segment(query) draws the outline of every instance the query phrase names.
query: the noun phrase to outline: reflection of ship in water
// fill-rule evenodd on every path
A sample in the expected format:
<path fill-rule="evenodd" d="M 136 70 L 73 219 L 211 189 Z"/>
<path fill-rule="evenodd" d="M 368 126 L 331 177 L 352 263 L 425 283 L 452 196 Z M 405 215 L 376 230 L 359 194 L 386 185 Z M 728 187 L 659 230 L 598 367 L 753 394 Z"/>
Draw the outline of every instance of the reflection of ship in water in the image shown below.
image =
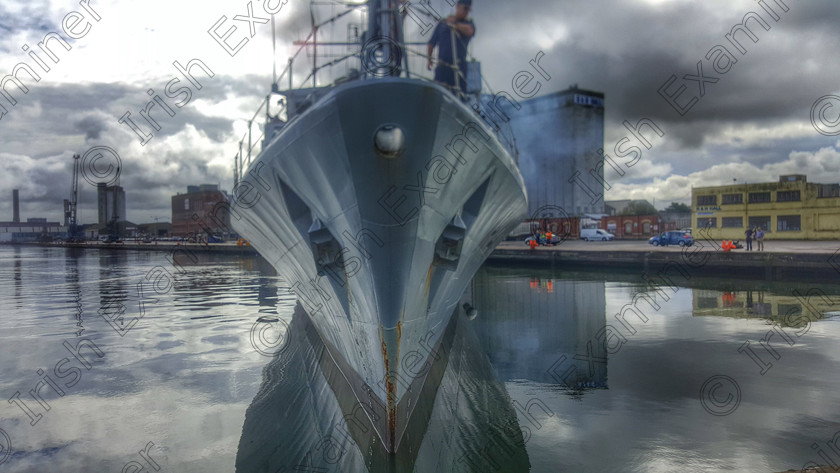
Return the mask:
<path fill-rule="evenodd" d="M 387 454 L 372 424 L 387 419 L 386 408 L 375 395 L 358 397 L 359 381 L 343 376 L 343 359 L 333 356 L 335 348 L 322 339 L 299 305 L 287 332 L 283 348 L 264 369 L 262 386 L 247 411 L 236 459 L 236 472 L 271 473 L 279 471 L 417 472 L 529 471 L 529 461 L 515 412 L 503 384 L 498 382 L 470 327 L 459 317 L 454 317 L 438 342 L 428 348 L 428 353 L 404 354 L 415 360 L 405 374 L 413 377 L 403 379 L 408 389 L 421 391 L 416 405 L 407 406 L 408 420 L 399 424 L 405 428 L 396 454 Z"/>
<path fill-rule="evenodd" d="M 492 267 L 484 267 L 473 278 L 471 297 L 479 315 L 473 323 L 482 345 L 502 381 L 526 379 L 538 383 L 559 384 L 575 389 L 594 387 L 607 387 L 607 347 L 596 338 L 598 331 L 604 328 L 606 319 L 605 281 L 573 281 L 554 278 L 551 272 L 530 272 L 528 276 Z"/>
<path fill-rule="evenodd" d="M 840 298 L 829 295 L 818 289 L 796 289 L 788 294 L 779 294 L 762 289 L 736 290 L 693 289 L 693 316 L 717 316 L 737 318 L 758 318 L 771 320 L 783 326 L 800 327 L 811 321 L 823 319 L 826 313 L 830 313 L 840 309 Z"/>

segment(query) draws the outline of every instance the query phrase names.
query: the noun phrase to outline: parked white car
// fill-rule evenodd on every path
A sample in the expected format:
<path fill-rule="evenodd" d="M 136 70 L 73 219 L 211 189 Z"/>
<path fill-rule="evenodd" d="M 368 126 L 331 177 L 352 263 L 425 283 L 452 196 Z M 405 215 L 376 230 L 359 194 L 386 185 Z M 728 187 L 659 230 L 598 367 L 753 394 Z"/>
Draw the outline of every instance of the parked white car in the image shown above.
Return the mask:
<path fill-rule="evenodd" d="M 581 229 L 581 239 L 588 241 L 609 241 L 614 239 L 616 237 L 614 235 L 602 229 Z"/>

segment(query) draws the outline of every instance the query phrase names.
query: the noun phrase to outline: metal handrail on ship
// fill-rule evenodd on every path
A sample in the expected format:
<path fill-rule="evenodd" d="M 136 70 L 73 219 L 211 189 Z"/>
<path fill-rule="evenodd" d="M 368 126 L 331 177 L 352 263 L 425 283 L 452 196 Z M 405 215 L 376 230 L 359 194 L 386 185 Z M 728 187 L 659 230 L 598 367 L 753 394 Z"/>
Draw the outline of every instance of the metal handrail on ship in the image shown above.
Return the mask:
<path fill-rule="evenodd" d="M 436 84 L 445 88 L 460 99 L 464 103 L 470 104 L 474 112 L 483 119 L 485 123 L 492 128 L 498 138 L 507 148 L 518 164 L 518 148 L 516 142 L 515 136 L 510 125 L 509 120 L 502 120 L 501 124 L 492 119 L 485 111 L 481 99 L 481 93 L 474 95 L 465 93 L 459 88 L 457 80 L 455 86 L 448 85 L 422 76 L 417 76 L 413 78 Z M 452 68 L 458 80 L 462 80 L 466 83 L 467 79 L 462 70 L 454 64 L 432 58 L 432 62 L 436 65 Z M 490 96 L 497 96 L 483 75 L 479 74 L 479 78 L 488 91 Z M 427 58 L 426 54 L 421 51 L 417 51 L 406 47 L 405 51 L 420 57 Z"/>
<path fill-rule="evenodd" d="M 270 119 L 278 119 L 280 113 L 287 110 L 285 103 L 273 118 L 269 110 L 271 94 L 281 93 L 277 84 L 288 74 L 288 90 L 294 90 L 293 81 L 293 66 L 299 55 L 307 46 L 312 45 L 317 49 L 317 43 L 314 38 L 319 28 L 333 22 L 354 10 L 356 5 L 313 27 L 296 52 L 288 59 L 288 63 L 279 76 L 274 77 L 270 93 L 266 95 L 252 116 L 247 122 L 248 130 L 239 141 L 239 151 L 234 159 L 234 186 L 238 185 L 244 172 L 251 163 L 253 158 L 259 154 L 265 134 L 264 127 Z M 432 60 L 435 65 L 440 65 L 453 69 L 456 79 L 455 87 L 418 74 L 411 74 L 408 64 L 408 55 L 428 58 L 424 52 L 413 50 L 403 43 L 401 47 L 405 53 L 405 73 L 407 78 L 433 83 L 447 89 L 460 100 L 471 107 L 476 114 L 489 126 L 518 163 L 518 151 L 515 136 L 508 120 L 502 120 L 501 124 L 491 118 L 484 109 L 480 92 L 474 95 L 465 93 L 461 90 L 459 81 L 467 82 L 466 76 L 458 65 L 436 59 Z M 363 50 L 359 50 L 320 65 L 313 65 L 311 72 L 302 80 L 304 84 L 322 69 L 335 66 L 351 58 L 357 57 L 362 61 Z M 265 122 L 256 137 L 252 132 L 254 124 L 265 109 Z M 346 78 L 340 78 L 332 83 L 318 88 L 327 90 L 347 81 Z M 484 77 L 479 73 L 480 80 L 492 96 L 496 95 Z M 454 28 L 450 25 L 450 32 L 453 43 L 453 54 L 455 50 L 456 34 Z M 334 46 L 346 43 L 327 43 L 322 46 Z M 425 43 L 407 43 L 411 44 L 427 44 Z M 260 146 L 259 152 L 254 151 Z"/>

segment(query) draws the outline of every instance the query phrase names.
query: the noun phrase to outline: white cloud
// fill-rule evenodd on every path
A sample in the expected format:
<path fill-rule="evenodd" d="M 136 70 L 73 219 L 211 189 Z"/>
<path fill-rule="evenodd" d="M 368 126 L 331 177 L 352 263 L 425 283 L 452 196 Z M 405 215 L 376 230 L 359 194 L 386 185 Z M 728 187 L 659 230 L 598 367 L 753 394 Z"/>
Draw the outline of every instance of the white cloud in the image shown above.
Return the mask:
<path fill-rule="evenodd" d="M 628 168 L 619 162 L 617 163 L 618 169 L 622 171 L 624 175 L 619 175 L 619 173 L 608 164 L 605 165 L 605 180 L 609 183 L 620 181 L 630 181 L 655 178 L 669 175 L 672 171 L 672 166 L 668 163 L 656 163 L 642 159 L 637 162 L 634 166 Z"/>
<path fill-rule="evenodd" d="M 763 124 L 753 123 L 733 124 L 726 127 L 716 134 L 711 136 L 706 143 L 710 145 L 727 145 L 735 148 L 746 149 L 758 146 L 763 146 L 770 141 L 784 139 L 798 139 L 814 136 L 814 129 L 807 119 L 807 115 L 803 115 L 802 119 L 789 120 L 775 124 Z"/>
<path fill-rule="evenodd" d="M 651 182 L 644 184 L 634 184 L 623 182 L 612 183 L 612 188 L 607 193 L 606 200 L 625 199 L 656 199 L 664 202 L 671 201 L 687 202 L 691 196 L 691 188 L 732 184 L 734 179 L 739 183 L 776 182 L 781 174 L 805 174 L 809 182 L 824 183 L 840 183 L 840 141 L 836 146 L 822 148 L 815 152 L 803 151 L 792 151 L 786 161 L 759 166 L 744 162 L 720 164 L 714 165 L 704 170 L 684 175 L 672 175 L 662 178 L 654 178 Z"/>
<path fill-rule="evenodd" d="M 829 20 L 832 4 L 818 1 L 795 5 L 770 32 L 760 32 L 761 39 L 718 84 L 710 85 L 701 104 L 686 117 L 678 117 L 655 92 L 671 73 L 691 72 L 695 62 L 756 4 L 750 0 L 721 3 L 651 0 L 603 3 L 542 1 L 524 5 L 501 2 L 478 2 L 472 11 L 479 29 L 471 51 L 482 62 L 487 81 L 499 90 L 510 90 L 510 78 L 541 50 L 546 54 L 540 63 L 551 76 L 539 93 L 551 93 L 573 83 L 606 93 L 606 150 L 611 150 L 616 141 L 627 134 L 620 122 L 652 117 L 668 135 L 621 177 L 606 167 L 611 196 L 687 198 L 691 185 L 730 182 L 732 177 L 775 181 L 777 174 L 797 172 L 836 180 L 836 148 L 822 148 L 807 116 L 813 99 L 837 89 L 830 81 L 839 67 L 831 58 L 832 45 L 840 44 L 840 37 Z M 14 186 L 26 192 L 34 213 L 59 218 L 61 201 L 69 192 L 69 155 L 99 143 L 117 148 L 127 167 L 123 183 L 132 198 L 144 192 L 158 200 L 128 200 L 129 212 L 168 209 L 168 196 L 190 183 L 220 181 L 230 189 L 232 160 L 245 125 L 269 84 L 271 71 L 271 26 L 257 23 L 254 37 L 233 58 L 206 32 L 223 14 L 228 19 L 222 28 L 237 27 L 240 35 L 249 25 L 232 17 L 246 13 L 247 1 L 174 2 L 162 0 L 128 3 L 117 0 L 90 0 L 91 7 L 102 17 L 84 38 L 72 41 L 72 51 L 59 51 L 62 60 L 24 95 L 18 93 L 19 102 L 0 122 L 0 143 L 6 156 L 19 162 L 1 166 L 15 177 L 0 181 L 0 215 L 10 213 L 10 205 L 1 196 Z M 216 74 L 173 119 L 161 115 L 163 130 L 147 147 L 140 146 L 136 136 L 115 121 L 128 109 L 135 115 L 148 102 L 147 87 L 161 93 L 164 83 L 177 74 L 171 62 L 184 62 L 200 57 Z M 0 75 L 6 75 L 16 63 L 32 60 L 21 50 L 21 44 L 37 45 L 48 29 L 57 29 L 66 12 L 82 9 L 77 2 L 7 0 L 0 7 Z M 288 2 L 276 17 L 278 71 L 284 69 L 288 55 L 297 49 L 290 39 L 304 39 L 310 27 L 307 2 Z M 294 67 L 297 86 L 310 70 L 306 51 Z M 343 27 L 325 26 L 323 31 L 343 40 L 347 34 Z M 321 84 L 344 71 L 345 65 L 318 75 Z M 443 0 L 432 0 L 438 12 L 447 14 L 453 9 Z M 262 17 L 262 1 L 253 1 L 254 14 Z"/>

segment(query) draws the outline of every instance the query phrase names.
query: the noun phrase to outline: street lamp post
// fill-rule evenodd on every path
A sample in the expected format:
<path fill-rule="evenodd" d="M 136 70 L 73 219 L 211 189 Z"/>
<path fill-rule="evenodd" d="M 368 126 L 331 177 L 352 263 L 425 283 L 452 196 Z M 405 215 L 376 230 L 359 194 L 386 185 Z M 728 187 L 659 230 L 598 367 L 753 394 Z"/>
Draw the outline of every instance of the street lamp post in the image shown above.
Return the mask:
<path fill-rule="evenodd" d="M 747 192 L 747 188 L 745 187 L 744 193 L 748 194 L 745 197 L 744 204 L 744 208 L 745 228 L 749 228 L 748 206 L 749 198 L 749 193 Z M 737 182 L 737 179 L 733 178 L 733 182 Z M 743 184 L 743 185 L 747 186 L 747 184 L 746 180 Z"/>

